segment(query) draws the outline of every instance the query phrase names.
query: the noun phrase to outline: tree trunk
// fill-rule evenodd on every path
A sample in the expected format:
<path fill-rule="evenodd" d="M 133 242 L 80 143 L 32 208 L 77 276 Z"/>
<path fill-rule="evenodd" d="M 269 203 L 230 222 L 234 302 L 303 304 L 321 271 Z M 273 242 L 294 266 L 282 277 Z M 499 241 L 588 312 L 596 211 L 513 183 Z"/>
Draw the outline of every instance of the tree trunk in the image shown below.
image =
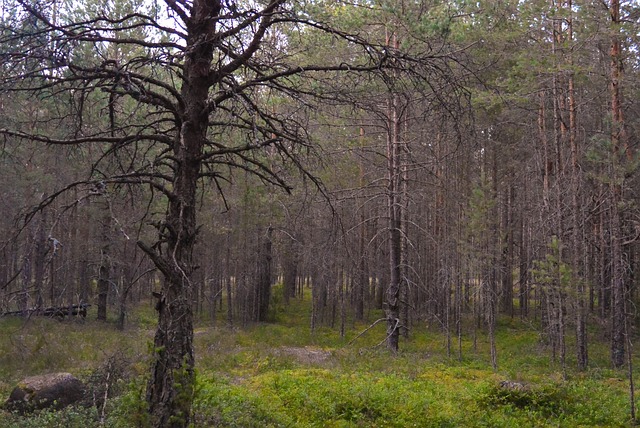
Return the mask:
<path fill-rule="evenodd" d="M 257 298 L 258 306 L 257 321 L 267 321 L 268 317 L 269 305 L 271 293 L 271 281 L 272 271 L 271 267 L 272 261 L 272 234 L 273 228 L 269 226 L 265 237 L 259 261 L 258 271 Z"/>
<path fill-rule="evenodd" d="M 620 214 L 616 206 L 620 199 L 615 193 L 612 202 L 611 219 L 612 261 L 613 265 L 611 279 L 612 298 L 611 313 L 612 320 L 611 329 L 611 357 L 612 365 L 617 368 L 621 367 L 624 363 L 625 349 L 625 334 L 624 330 L 625 322 L 625 283 L 624 279 L 625 271 L 622 258 L 623 258 L 622 243 L 620 221 Z"/>
<path fill-rule="evenodd" d="M 231 254 L 231 233 L 227 231 L 226 238 L 226 253 L 225 262 L 226 270 L 225 283 L 226 287 L 227 317 L 227 322 L 229 326 L 233 326 L 234 315 L 233 298 L 233 292 L 232 288 L 235 278 L 237 281 L 237 277 L 232 279 Z"/>
<path fill-rule="evenodd" d="M 521 318 L 527 318 L 529 315 L 529 264 L 528 255 L 529 249 L 528 228 L 529 230 L 528 221 L 525 219 L 526 213 L 523 208 L 521 215 L 520 236 L 519 282 L 519 292 L 520 314 Z"/>
<path fill-rule="evenodd" d="M 624 230 L 620 205 L 623 201 L 623 179 L 622 163 L 627 150 L 625 143 L 624 121 L 622 111 L 621 81 L 623 72 L 621 53 L 621 44 L 618 34 L 620 22 L 620 0 L 611 0 L 609 9 L 614 30 L 611 42 L 610 52 L 611 70 L 611 103 L 612 125 L 611 136 L 612 156 L 610 193 L 611 199 L 610 221 L 612 267 L 611 281 L 612 299 L 612 308 L 611 359 L 614 367 L 620 367 L 624 364 L 625 348 L 625 336 L 624 327 L 626 322 L 625 305 L 626 294 L 625 289 L 626 266 L 624 264 L 623 237 L 622 235 Z"/>
<path fill-rule="evenodd" d="M 147 399 L 152 427 L 186 427 L 189 423 L 195 383 L 193 341 L 192 281 L 194 268 L 193 253 L 197 232 L 196 214 L 197 204 L 196 194 L 207 131 L 209 125 L 207 103 L 210 84 L 209 67 L 213 58 L 213 45 L 216 28 L 213 23 L 221 8 L 220 0 L 196 0 L 191 7 L 183 68 L 179 132 L 173 144 L 174 174 L 172 190 L 168 202 L 168 210 L 160 231 L 167 238 L 162 253 L 141 243 L 141 248 L 147 253 L 164 276 L 162 295 L 157 305 L 159 321 L 155 336 L 152 375 L 147 388 Z"/>
<path fill-rule="evenodd" d="M 111 242 L 112 218 L 109 207 L 108 201 L 104 198 L 103 211 L 103 215 L 100 234 L 101 247 L 100 250 L 100 264 L 98 270 L 98 274 L 97 289 L 98 293 L 97 310 L 97 320 L 106 321 L 107 317 L 108 294 L 111 281 Z M 105 198 L 108 196 L 102 196 Z"/>
<path fill-rule="evenodd" d="M 297 241 L 291 239 L 286 245 L 285 253 L 283 257 L 283 290 L 285 305 L 288 305 L 290 299 L 296 296 L 299 258 Z"/>
<path fill-rule="evenodd" d="M 147 387 L 147 399 L 153 427 L 184 427 L 188 425 L 195 381 L 193 348 L 192 277 L 193 267 L 192 254 L 196 236 L 196 184 L 199 165 L 193 161 L 192 154 L 178 146 L 176 151 L 180 158 L 174 186 L 176 197 L 171 199 L 166 219 L 168 239 L 168 251 L 162 255 L 141 243 L 141 248 L 150 255 L 157 267 L 164 274 L 162 293 L 157 305 L 159 321 L 154 340 L 152 376 Z M 183 128 L 181 143 L 185 142 L 185 147 L 193 147 L 189 142 L 195 137 Z"/>
<path fill-rule="evenodd" d="M 515 190 L 512 184 L 505 189 L 504 203 L 503 208 L 504 242 L 502 247 L 501 262 L 502 269 L 501 274 L 502 310 L 513 317 L 513 271 L 514 249 L 513 212 L 513 202 Z"/>
<path fill-rule="evenodd" d="M 46 211 L 41 212 L 41 219 L 39 220 L 35 239 L 36 242 L 35 247 L 34 274 L 35 307 L 38 309 L 42 308 L 43 304 L 43 295 L 42 295 L 44 286 L 45 278 L 47 247 L 47 240 L 45 231 L 46 215 Z"/>
<path fill-rule="evenodd" d="M 387 200 L 389 239 L 389 287 L 386 294 L 387 342 L 387 346 L 393 353 L 398 352 L 400 331 L 400 314 L 402 243 L 401 225 L 402 207 L 400 179 L 401 181 L 399 134 L 398 99 L 397 95 L 391 94 L 388 101 L 387 157 Z M 398 42 L 393 35 L 393 45 L 397 47 Z"/>
<path fill-rule="evenodd" d="M 568 82 L 569 128 L 569 139 L 571 155 L 571 236 L 572 247 L 571 254 L 571 262 L 573 273 L 573 281 L 577 289 L 576 306 L 576 355 L 578 370 L 585 370 L 588 365 L 587 333 L 586 324 L 586 308 L 584 271 L 582 265 L 584 249 L 583 244 L 584 240 L 580 233 L 582 226 L 580 195 L 580 168 L 577 135 L 575 88 L 574 73 L 570 72 Z M 567 11 L 569 15 L 567 22 L 568 40 L 573 42 L 572 0 L 568 0 L 567 5 Z M 570 65 L 573 66 L 573 52 L 570 51 Z"/>

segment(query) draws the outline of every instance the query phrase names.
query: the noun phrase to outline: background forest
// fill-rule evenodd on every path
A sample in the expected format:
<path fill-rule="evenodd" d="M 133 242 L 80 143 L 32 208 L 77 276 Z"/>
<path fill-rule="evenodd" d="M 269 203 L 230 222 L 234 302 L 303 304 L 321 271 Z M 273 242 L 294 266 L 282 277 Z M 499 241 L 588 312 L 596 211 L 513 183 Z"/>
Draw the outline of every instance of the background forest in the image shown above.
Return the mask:
<path fill-rule="evenodd" d="M 84 2 L 3 0 L 0 29 L 0 211 L 0 313 L 89 303 L 89 317 L 115 324 L 122 330 L 139 325 L 139 308 L 157 308 L 161 317 L 153 346 L 172 370 L 149 381 L 146 394 L 153 426 L 187 426 L 190 417 L 168 424 L 182 404 L 162 403 L 173 389 L 182 363 L 188 368 L 187 383 L 194 387 L 193 323 L 224 328 L 283 322 L 308 306 L 297 326 L 320 336 L 331 330 L 342 339 L 385 344 L 401 363 L 403 345 L 416 352 L 426 329 L 442 336 L 437 348 L 460 361 L 482 348 L 493 371 L 505 363 L 495 341 L 502 336 L 506 343 L 513 319 L 535 332 L 539 352 L 564 375 L 593 369 L 592 352 L 612 367 L 633 373 L 632 345 L 636 336 L 640 223 L 638 170 L 640 5 L 633 1 L 277 1 L 237 2 L 90 0 Z"/>

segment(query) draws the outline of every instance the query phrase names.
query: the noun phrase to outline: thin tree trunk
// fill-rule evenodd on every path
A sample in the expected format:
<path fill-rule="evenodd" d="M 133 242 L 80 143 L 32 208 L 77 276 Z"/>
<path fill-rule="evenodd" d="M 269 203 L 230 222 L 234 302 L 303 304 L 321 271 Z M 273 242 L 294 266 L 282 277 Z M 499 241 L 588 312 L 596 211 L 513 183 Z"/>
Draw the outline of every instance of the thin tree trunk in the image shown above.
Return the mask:
<path fill-rule="evenodd" d="M 227 322 L 229 326 L 233 326 L 234 315 L 233 296 L 233 287 L 234 283 L 237 279 L 237 275 L 232 277 L 231 260 L 231 234 L 229 231 L 226 235 L 226 256 L 225 260 L 226 266 L 226 276 L 225 280 L 227 300 Z"/>
<path fill-rule="evenodd" d="M 338 271 L 337 282 L 339 298 L 340 308 L 340 336 L 343 340 L 345 336 L 346 318 L 346 313 L 345 282 L 350 280 L 345 277 L 345 271 L 341 266 Z"/>
<path fill-rule="evenodd" d="M 108 197 L 104 194 L 102 204 L 102 216 L 100 236 L 100 241 L 101 245 L 100 252 L 100 264 L 98 270 L 98 275 L 97 288 L 98 293 L 97 312 L 97 320 L 107 321 L 107 313 L 108 297 L 111 280 L 111 244 L 112 218 L 109 207 L 109 202 L 105 199 Z"/>
<path fill-rule="evenodd" d="M 282 262 L 283 266 L 283 292 L 285 305 L 288 305 L 290 298 L 296 297 L 297 291 L 298 265 L 299 265 L 298 248 L 297 241 L 292 238 L 285 244 L 285 249 Z"/>
<path fill-rule="evenodd" d="M 41 218 L 39 221 L 36 234 L 35 241 L 34 280 L 35 306 L 37 309 L 41 309 L 43 305 L 43 292 L 45 279 L 46 261 L 46 257 L 48 250 L 46 232 L 45 234 L 46 211 L 41 211 Z"/>
<path fill-rule="evenodd" d="M 497 360 L 497 351 L 495 334 L 496 314 L 496 306 L 494 288 L 495 275 L 492 273 L 488 282 L 484 280 L 483 288 L 485 289 L 486 297 L 486 313 L 490 346 L 490 357 L 493 370 L 497 370 L 498 365 Z"/>
<path fill-rule="evenodd" d="M 619 207 L 623 200 L 623 175 L 621 169 L 621 164 L 626 154 L 624 124 L 622 112 L 621 80 L 623 71 L 621 55 L 621 43 L 618 34 L 620 22 L 620 0 L 611 0 L 609 9 L 614 32 L 611 41 L 610 53 L 611 69 L 611 100 L 612 126 L 611 137 L 612 149 L 611 182 L 610 186 L 611 198 L 610 224 L 611 230 L 611 253 L 613 266 L 611 275 L 612 303 L 611 359 L 614 367 L 620 367 L 624 364 L 625 350 L 625 340 L 624 327 L 626 323 L 625 304 L 626 295 L 625 290 L 626 267 L 624 263 L 622 214 Z"/>
<path fill-rule="evenodd" d="M 491 198 L 494 202 L 492 207 L 489 212 L 494 220 L 490 220 L 489 234 L 489 246 L 488 250 L 490 263 L 488 267 L 490 273 L 488 276 L 489 281 L 488 288 L 488 312 L 487 316 L 491 354 L 491 363 L 494 370 L 496 370 L 498 365 L 497 360 L 497 351 L 495 333 L 496 320 L 498 308 L 498 280 L 499 276 L 498 271 L 498 251 L 500 251 L 499 222 L 499 215 L 497 202 L 499 193 L 498 180 L 498 157 L 496 144 L 494 140 L 491 150 Z"/>
<path fill-rule="evenodd" d="M 369 284 L 369 275 L 367 265 L 366 241 L 367 237 L 366 224 L 366 213 L 363 201 L 361 200 L 365 198 L 358 197 L 358 209 L 360 210 L 359 227 L 359 253 L 357 277 L 355 289 L 355 319 L 361 322 L 364 318 L 365 297 Z M 359 161 L 359 186 L 360 190 L 364 189 L 365 184 L 364 179 L 364 160 Z M 359 139 L 360 141 L 360 149 L 364 151 L 364 128 L 360 127 Z"/>
<path fill-rule="evenodd" d="M 528 227 L 528 223 L 525 217 L 526 215 L 523 207 L 523 211 L 521 214 L 520 237 L 520 249 L 519 272 L 519 291 L 520 313 L 521 318 L 527 318 L 529 314 L 529 262 L 528 257 L 529 250 Z"/>
<path fill-rule="evenodd" d="M 636 423 L 635 389 L 634 380 L 633 369 L 632 338 L 630 330 L 630 325 L 628 317 L 625 317 L 625 333 L 627 349 L 627 373 L 629 381 L 629 393 L 630 413 L 630 417 L 632 424 Z M 625 310 L 626 313 L 626 307 Z"/>
<path fill-rule="evenodd" d="M 400 139 L 398 95 L 391 93 L 388 100 L 387 159 L 387 197 L 389 240 L 389 287 L 386 294 L 387 347 L 394 353 L 398 351 L 400 331 L 400 303 L 401 291 L 402 235 L 401 231 L 402 219 L 401 182 L 400 147 L 399 137 Z M 387 38 L 387 45 L 398 48 L 399 44 L 395 34 Z"/>
<path fill-rule="evenodd" d="M 578 370 L 585 370 L 588 365 L 588 355 L 586 321 L 586 307 L 584 274 L 581 263 L 583 259 L 583 242 L 580 232 L 582 228 L 580 202 L 580 176 L 579 153 L 577 138 L 575 87 L 574 73 L 570 71 L 568 82 L 569 126 L 569 138 L 571 154 L 571 231 L 571 240 L 572 244 L 571 261 L 573 272 L 573 281 L 577 289 L 576 304 L 576 355 Z M 568 0 L 567 9 L 569 16 L 567 23 L 568 39 L 572 43 L 573 35 L 572 0 Z M 570 53 L 570 62 L 573 66 L 573 49 Z"/>
<path fill-rule="evenodd" d="M 273 228 L 269 226 L 265 235 L 258 268 L 259 273 L 258 276 L 257 294 L 258 308 L 258 312 L 256 321 L 267 321 L 268 317 L 270 298 L 271 294 L 272 258 L 272 236 Z"/>
<path fill-rule="evenodd" d="M 502 306 L 503 311 L 513 317 L 513 274 L 514 244 L 513 219 L 513 201 L 515 193 L 513 184 L 506 189 L 503 210 L 504 234 L 505 240 L 502 253 L 502 279 L 501 283 L 502 299 Z"/>

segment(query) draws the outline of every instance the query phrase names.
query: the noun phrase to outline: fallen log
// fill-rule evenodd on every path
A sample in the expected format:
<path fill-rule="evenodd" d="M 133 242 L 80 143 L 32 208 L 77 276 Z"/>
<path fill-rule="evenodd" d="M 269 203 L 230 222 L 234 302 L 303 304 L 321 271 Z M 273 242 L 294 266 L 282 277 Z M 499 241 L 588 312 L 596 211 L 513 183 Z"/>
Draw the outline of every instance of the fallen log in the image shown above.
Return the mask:
<path fill-rule="evenodd" d="M 38 316 L 42 316 L 56 318 L 63 318 L 66 316 L 80 316 L 84 318 L 87 314 L 87 309 L 92 305 L 85 303 L 71 305 L 42 308 L 32 308 L 23 310 L 3 312 L 0 316 L 18 316 L 23 317 Z"/>

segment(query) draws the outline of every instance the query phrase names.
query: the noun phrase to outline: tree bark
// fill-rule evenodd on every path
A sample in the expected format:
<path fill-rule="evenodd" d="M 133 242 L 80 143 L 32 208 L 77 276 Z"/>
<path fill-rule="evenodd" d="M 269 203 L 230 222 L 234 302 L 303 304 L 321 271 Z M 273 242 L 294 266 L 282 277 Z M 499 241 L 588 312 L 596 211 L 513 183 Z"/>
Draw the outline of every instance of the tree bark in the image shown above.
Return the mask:
<path fill-rule="evenodd" d="M 586 320 L 585 275 L 582 264 L 584 251 L 583 244 L 584 240 L 580 233 L 583 226 L 581 212 L 580 196 L 581 186 L 579 148 L 578 149 L 576 116 L 575 83 L 574 74 L 571 70 L 568 79 L 569 134 L 569 139 L 571 155 L 571 240 L 572 244 L 571 259 L 573 274 L 573 281 L 577 291 L 576 304 L 576 355 L 578 370 L 585 370 L 588 365 L 588 354 Z M 573 42 L 573 21 L 572 0 L 568 0 L 567 9 L 569 16 L 567 23 L 568 41 Z M 570 52 L 570 65 L 573 66 L 573 47 Z"/>
<path fill-rule="evenodd" d="M 35 306 L 38 309 L 42 308 L 43 304 L 43 291 L 45 283 L 46 258 L 48 250 L 47 245 L 47 239 L 45 231 L 46 215 L 46 211 L 41 212 L 41 218 L 38 223 L 37 230 L 35 237 L 34 276 L 34 282 Z"/>
<path fill-rule="evenodd" d="M 217 0 L 195 0 L 191 8 L 191 15 L 187 21 L 187 36 L 182 80 L 181 97 L 183 104 L 180 108 L 179 132 L 173 144 L 174 169 L 173 190 L 169 197 L 167 214 L 160 231 L 167 238 L 162 252 L 140 243 L 141 248 L 147 253 L 164 276 L 161 296 L 157 306 L 159 321 L 155 336 L 152 375 L 147 388 L 147 401 L 153 427 L 186 427 L 189 423 L 195 383 L 193 341 L 193 312 L 192 305 L 194 260 L 193 253 L 197 232 L 196 214 L 197 204 L 196 194 L 209 120 L 207 101 L 211 84 L 209 70 L 213 57 L 213 42 L 216 29 L 214 22 L 221 9 L 221 2 Z"/>
<path fill-rule="evenodd" d="M 623 71 L 621 53 L 621 43 L 618 34 L 620 22 L 620 0 L 611 0 L 609 9 L 614 30 L 611 40 L 610 53 L 611 75 L 610 79 L 612 126 L 611 132 L 612 160 L 611 182 L 610 187 L 611 201 L 610 221 L 612 268 L 611 280 L 612 300 L 612 308 L 611 359 L 613 367 L 620 367 L 624 364 L 625 350 L 625 334 L 624 327 L 626 322 L 625 305 L 625 282 L 626 271 L 624 263 L 622 214 L 619 209 L 623 199 L 622 191 L 623 187 L 623 180 L 622 163 L 627 150 L 625 143 L 624 121 L 622 111 L 621 82 Z"/>
<path fill-rule="evenodd" d="M 389 95 L 388 105 L 387 154 L 387 200 L 389 239 L 389 285 L 386 295 L 387 341 L 387 346 L 393 353 L 398 352 L 400 331 L 400 304 L 401 288 L 402 236 L 401 231 L 402 217 L 402 207 L 400 182 L 401 178 L 399 136 L 398 97 L 393 93 Z M 397 48 L 398 41 L 392 35 L 393 41 L 388 40 L 388 44 L 392 43 Z"/>
<path fill-rule="evenodd" d="M 271 267 L 272 261 L 272 236 L 273 228 L 269 225 L 264 240 L 258 267 L 258 277 L 257 294 L 258 308 L 257 321 L 267 321 L 268 315 L 271 292 L 271 281 L 272 271 Z"/>
<path fill-rule="evenodd" d="M 158 325 L 154 340 L 152 376 L 147 387 L 147 399 L 153 427 L 184 427 L 188 425 L 195 381 L 193 347 L 192 278 L 193 266 L 192 253 L 196 235 L 196 182 L 199 171 L 188 148 L 194 149 L 193 140 L 198 140 L 189 129 L 182 128 L 181 143 L 175 152 L 179 157 L 178 169 L 174 183 L 176 197 L 170 200 L 166 221 L 166 229 L 168 236 L 167 253 L 162 255 L 141 243 L 141 248 L 150 255 L 157 267 L 164 275 L 162 293 L 156 307 L 159 319 Z"/>
<path fill-rule="evenodd" d="M 508 185 L 505 190 L 503 210 L 503 231 L 504 241 L 502 247 L 501 276 L 502 310 L 513 317 L 513 270 L 514 248 L 513 202 L 515 194 L 515 190 L 513 185 Z"/>
<path fill-rule="evenodd" d="M 98 293 L 97 306 L 97 320 L 106 321 L 107 317 L 108 294 L 111 281 L 111 243 L 112 217 L 110 213 L 109 205 L 105 194 L 102 208 L 103 210 L 100 235 L 100 241 L 101 245 L 100 252 L 100 264 L 98 268 L 98 274 L 97 289 Z"/>
<path fill-rule="evenodd" d="M 285 305 L 289 304 L 290 299 L 296 297 L 299 259 L 299 247 L 296 240 L 290 239 L 285 245 L 285 250 L 283 258 L 283 290 Z"/>
<path fill-rule="evenodd" d="M 365 297 L 368 291 L 369 285 L 369 274 L 367 264 L 367 259 L 366 242 L 367 238 L 366 217 L 365 207 L 360 197 L 357 197 L 359 211 L 360 209 L 359 226 L 359 234 L 358 259 L 357 278 L 355 282 L 354 298 L 355 302 L 355 319 L 361 322 L 364 318 Z M 359 187 L 362 191 L 365 185 L 364 178 L 364 162 L 362 158 L 358 164 L 359 170 L 358 179 L 359 177 Z M 360 126 L 359 137 L 360 149 L 364 151 L 364 128 Z"/>

